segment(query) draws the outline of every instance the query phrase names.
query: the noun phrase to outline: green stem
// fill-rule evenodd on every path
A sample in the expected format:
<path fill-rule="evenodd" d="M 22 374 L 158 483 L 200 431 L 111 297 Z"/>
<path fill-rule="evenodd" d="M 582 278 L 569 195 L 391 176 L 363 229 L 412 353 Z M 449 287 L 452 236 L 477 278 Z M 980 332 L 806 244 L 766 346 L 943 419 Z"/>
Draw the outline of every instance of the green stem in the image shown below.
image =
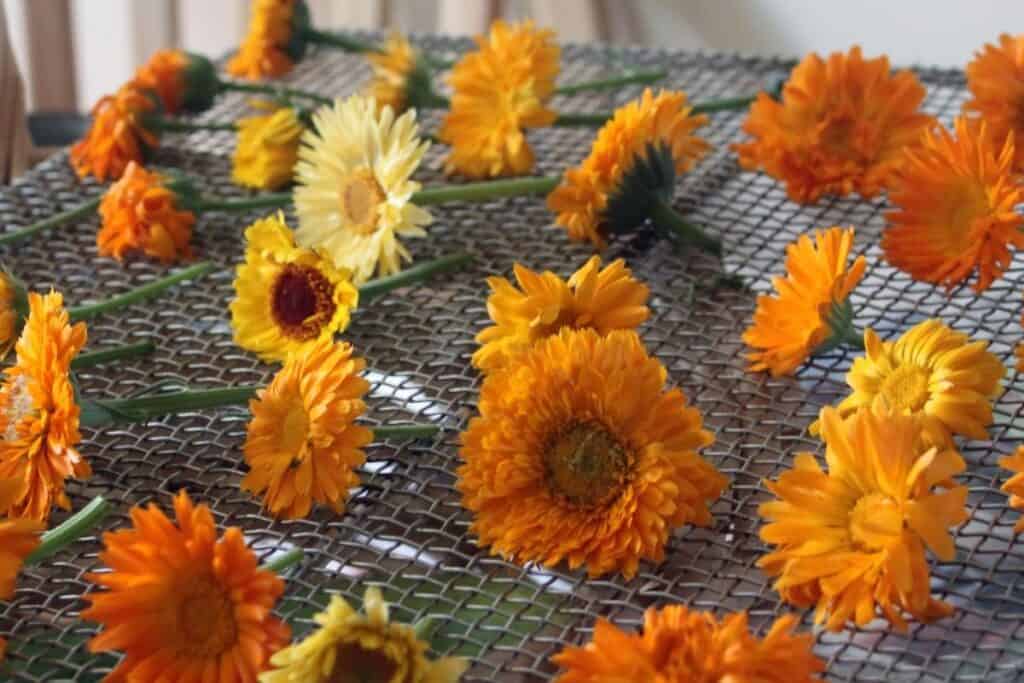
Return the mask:
<path fill-rule="evenodd" d="M 644 71 L 635 71 L 615 77 L 578 82 L 557 87 L 554 91 L 555 94 L 568 95 L 582 92 L 616 88 L 620 86 L 634 84 L 646 84 L 655 82 L 665 78 L 669 74 L 664 69 Z"/>
<path fill-rule="evenodd" d="M 473 257 L 470 253 L 459 253 L 438 258 L 430 261 L 419 263 L 396 274 L 369 281 L 359 287 L 359 296 L 361 305 L 372 299 L 398 288 L 422 281 L 437 274 L 448 272 L 472 261 Z"/>
<path fill-rule="evenodd" d="M 688 222 L 666 201 L 660 198 L 655 198 L 651 205 L 650 219 L 658 227 L 674 234 L 683 242 L 696 245 L 713 254 L 721 256 L 722 252 L 722 246 L 720 241 L 707 235 L 702 229 Z"/>
<path fill-rule="evenodd" d="M 834 302 L 828 314 L 826 319 L 830 332 L 829 336 L 815 351 L 822 352 L 842 346 L 848 346 L 856 350 L 865 351 L 863 332 L 856 327 L 853 320 L 854 314 L 851 302 L 847 299 L 841 302 Z"/>
<path fill-rule="evenodd" d="M 220 81 L 221 89 L 242 92 L 266 94 L 274 97 L 286 99 L 290 97 L 309 99 L 323 105 L 331 105 L 334 100 L 320 94 L 276 84 L 249 83 L 236 81 Z"/>
<path fill-rule="evenodd" d="M 560 113 L 553 125 L 563 127 L 577 127 L 602 126 L 613 116 L 613 112 L 599 112 L 595 113 Z M 756 96 L 739 97 L 695 103 L 692 107 L 692 114 L 710 113 L 740 109 L 747 107 L 755 100 Z"/>
<path fill-rule="evenodd" d="M 311 43 L 319 44 L 338 48 L 348 52 L 363 53 L 375 51 L 379 51 L 379 46 L 339 34 L 325 32 L 309 27 L 304 27 L 300 33 L 300 37 Z"/>
<path fill-rule="evenodd" d="M 144 422 L 154 418 L 183 412 L 234 405 L 246 404 L 264 386 L 258 385 L 246 385 L 203 390 L 191 390 L 159 395 L 130 398 L 93 400 L 89 410 L 83 409 L 81 419 L 83 425 L 93 427 L 119 422 Z"/>
<path fill-rule="evenodd" d="M 190 121 L 170 119 L 158 116 L 147 116 L 144 122 L 145 127 L 150 130 L 166 132 L 188 132 L 205 130 L 220 131 L 236 131 L 236 125 L 232 122 L 208 122 Z"/>
<path fill-rule="evenodd" d="M 386 439 L 415 439 L 432 437 L 440 431 L 439 427 L 432 425 L 386 425 L 373 428 L 374 439 L 378 441 Z"/>
<path fill-rule="evenodd" d="M 94 213 L 101 200 L 101 196 L 86 201 L 76 207 L 14 231 L 0 234 L 0 245 L 6 245 L 26 239 L 38 233 L 78 219 Z"/>
<path fill-rule="evenodd" d="M 126 359 L 141 356 L 155 351 L 155 344 L 149 340 L 137 343 L 119 346 L 106 349 L 78 355 L 71 363 L 71 370 L 80 370 L 93 367 L 110 361 Z"/>
<path fill-rule="evenodd" d="M 420 206 L 434 205 L 454 201 L 485 201 L 496 198 L 537 194 L 547 194 L 559 184 L 560 177 L 530 177 L 448 185 L 424 189 L 412 195 L 411 202 Z"/>
<path fill-rule="evenodd" d="M 756 100 L 756 95 L 754 96 L 748 96 L 724 99 L 699 103 L 694 105 L 692 108 L 692 114 L 710 113 L 740 109 L 746 108 Z"/>
<path fill-rule="evenodd" d="M 296 564 L 304 558 L 304 550 L 300 548 L 293 548 L 275 559 L 274 559 L 263 564 L 259 569 L 272 572 L 279 574 Z"/>
<path fill-rule="evenodd" d="M 292 193 L 269 193 L 248 198 L 238 199 L 205 198 L 201 197 L 189 203 L 189 208 L 198 211 L 243 211 L 251 209 L 270 208 L 279 208 L 287 206 L 292 200 Z"/>
<path fill-rule="evenodd" d="M 57 527 L 46 532 L 42 536 L 40 545 L 25 560 L 26 564 L 38 563 L 54 555 L 62 549 L 82 536 L 94 527 L 110 512 L 111 506 L 104 498 L 98 496 L 67 520 Z"/>
<path fill-rule="evenodd" d="M 559 113 L 553 125 L 561 127 L 601 127 L 614 115 L 610 112 L 602 112 L 600 113 Z"/>
<path fill-rule="evenodd" d="M 180 282 L 193 279 L 198 279 L 214 270 L 218 267 L 210 262 L 201 262 L 170 275 L 101 302 L 71 308 L 67 311 L 72 321 L 86 320 L 101 314 L 154 297 L 170 287 Z"/>

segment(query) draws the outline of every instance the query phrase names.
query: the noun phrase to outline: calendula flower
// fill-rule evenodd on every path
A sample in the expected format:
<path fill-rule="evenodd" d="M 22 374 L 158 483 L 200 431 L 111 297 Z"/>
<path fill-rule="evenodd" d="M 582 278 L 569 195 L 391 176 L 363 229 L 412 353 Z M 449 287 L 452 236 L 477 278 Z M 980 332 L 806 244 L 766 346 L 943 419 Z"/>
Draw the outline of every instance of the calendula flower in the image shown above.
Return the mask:
<path fill-rule="evenodd" d="M 934 448 L 923 434 L 920 416 L 891 412 L 882 400 L 862 408 L 844 421 L 839 412 L 827 406 L 820 415 L 828 469 L 823 471 L 811 453 L 797 453 L 793 469 L 767 485 L 779 500 L 760 505 L 760 515 L 769 521 L 761 529 L 761 539 L 775 548 L 757 563 L 776 580 L 775 587 L 786 602 L 802 607 L 817 605 L 816 621 L 837 632 L 850 621 L 861 627 L 882 615 L 901 631 L 906 629 L 905 614 L 926 622 L 952 614 L 952 606 L 931 598 L 926 547 L 942 561 L 952 561 L 956 550 L 949 529 L 965 521 L 967 488 L 950 482 L 951 477 L 965 470 L 965 462 L 953 448 Z"/>
<path fill-rule="evenodd" d="M 488 35 L 475 38 L 479 49 L 463 57 L 450 73 L 449 82 L 454 91 L 449 111 L 442 123 L 438 137 L 453 148 L 446 162 L 446 171 L 475 179 L 527 174 L 534 166 L 534 156 L 525 136 L 526 129 L 551 126 L 558 114 L 547 106 L 559 69 L 560 50 L 553 31 L 536 29 L 531 20 L 512 25 L 498 19 L 492 25 Z"/>
<path fill-rule="evenodd" d="M 16 278 L 0 267 L 0 361 L 4 360 L 9 352 L 13 349 L 28 311 L 27 294 L 24 288 Z"/>
<path fill-rule="evenodd" d="M 301 246 L 320 251 L 332 259 L 336 267 L 349 270 L 355 284 L 362 284 L 377 271 L 383 276 L 400 271 L 402 260 L 412 259 L 398 238 L 425 236 L 424 227 L 432 221 L 431 215 L 411 202 L 410 198 L 421 186 L 410 178 L 430 145 L 418 139 L 419 131 L 414 110 L 396 118 L 390 107 L 379 108 L 373 99 L 356 95 L 336 102 L 333 108 L 323 107 L 312 116 L 315 130 L 304 132 L 295 173 L 298 184 L 293 195 L 299 222 L 295 237 Z"/>
<path fill-rule="evenodd" d="M 47 295 L 28 293 L 29 314 L 16 346 L 17 362 L 5 370 L 0 392 L 0 479 L 17 479 L 25 484 L 17 497 L 0 510 L 0 514 L 46 521 L 53 504 L 68 510 L 70 503 L 63 489 L 67 477 L 88 478 L 92 469 L 75 447 L 82 438 L 79 429 L 79 411 L 69 373 L 71 362 L 87 341 L 85 324 L 70 325 L 61 293 L 52 292 Z"/>
<path fill-rule="evenodd" d="M 158 50 L 135 73 L 134 84 L 141 89 L 151 91 L 158 96 L 163 111 L 170 114 L 176 114 L 183 110 L 195 112 L 205 110 L 212 104 L 214 97 L 221 87 L 213 63 L 205 57 L 178 50 Z"/>
<path fill-rule="evenodd" d="M 298 248 L 282 214 L 278 214 L 257 221 L 247 228 L 245 262 L 238 267 L 234 287 L 236 296 L 230 304 L 235 343 L 241 347 L 256 353 L 265 361 L 283 361 L 292 353 L 305 354 L 317 340 L 329 340 L 348 326 L 351 311 L 358 304 L 358 291 L 351 283 L 346 273 L 338 270 L 329 262 L 312 251 Z"/>
<path fill-rule="evenodd" d="M 420 640 L 413 627 L 389 621 L 389 609 L 378 588 L 371 587 L 366 590 L 364 598 L 364 614 L 360 614 L 338 595 L 333 595 L 327 609 L 313 617 L 319 628 L 303 640 L 275 654 L 272 659 L 273 670 L 260 675 L 260 683 L 332 683 L 336 681 L 379 681 L 391 683 L 456 683 L 469 664 L 463 659 L 452 657 L 431 661 L 426 656 L 427 644 Z"/>
<path fill-rule="evenodd" d="M 731 614 L 720 620 L 710 613 L 693 611 L 682 605 L 670 605 L 661 609 L 647 608 L 642 633 L 628 633 L 602 618 L 598 619 L 591 642 L 582 647 L 567 647 L 552 659 L 562 670 L 555 683 L 748 683 L 820 683 L 821 679 L 816 675 L 824 671 L 824 663 L 812 653 L 813 637 L 809 634 L 795 634 L 797 619 L 789 615 L 778 618 L 762 640 L 749 633 L 747 616 L 745 612 Z"/>
<path fill-rule="evenodd" d="M 882 236 L 882 247 L 889 262 L 917 279 L 952 287 L 975 275 L 974 290 L 981 292 L 1001 276 L 1011 261 L 1010 247 L 1024 248 L 1024 218 L 1015 212 L 1015 206 L 1024 202 L 1024 191 L 1013 177 L 1014 137 L 1011 131 L 999 148 L 987 123 L 961 118 L 955 121 L 955 134 L 941 128 L 936 134 L 926 130 L 922 145 L 908 150 L 902 170 L 896 177 L 890 199 L 898 210 L 887 213 L 890 226 Z"/>
<path fill-rule="evenodd" d="M 428 105 L 436 96 L 431 85 L 432 71 L 424 62 L 422 57 L 406 38 L 397 32 L 392 32 L 380 49 L 367 52 L 367 58 L 373 71 L 373 77 L 367 88 L 367 95 L 373 97 L 381 107 L 389 106 L 398 114 L 411 107 L 417 108 Z"/>
<path fill-rule="evenodd" d="M 360 483 L 354 470 L 365 461 L 363 447 L 373 440 L 372 431 L 353 422 L 365 412 L 363 398 L 370 385 L 358 375 L 365 367 L 365 360 L 353 356 L 351 345 L 322 338 L 299 353 L 293 354 L 267 387 L 250 402 L 251 419 L 243 453 L 251 470 L 242 483 L 242 489 L 264 496 L 264 504 L 275 516 L 289 518 L 306 517 L 314 503 L 326 504 L 339 513 L 343 511 L 349 490 Z"/>
<path fill-rule="evenodd" d="M 0 522 L 0 599 L 9 600 L 14 594 L 17 576 L 26 558 L 39 546 L 41 534 L 44 530 L 44 526 L 40 521 L 26 518 L 2 518 Z M 22 479 L 0 479 L 0 507 L 7 509 L 13 506 L 24 493 L 25 483 Z"/>
<path fill-rule="evenodd" d="M 998 45 L 986 44 L 966 67 L 967 86 L 973 98 L 964 104 L 964 110 L 979 113 L 990 129 L 997 146 L 1001 147 L 1011 134 L 1020 142 L 1024 137 L 1024 34 L 1015 36 L 1001 34 Z M 1024 145 L 1017 144 L 1015 148 L 1014 165 L 1017 170 L 1024 168 Z"/>
<path fill-rule="evenodd" d="M 1017 450 L 1012 454 L 1000 459 L 999 465 L 1013 473 L 1000 488 L 1008 494 L 1010 507 L 1024 512 L 1024 446 L 1018 446 Z M 1024 529 L 1024 517 L 1017 521 L 1013 533 L 1020 534 Z"/>
<path fill-rule="evenodd" d="M 557 223 L 566 229 L 571 239 L 591 242 L 599 248 L 605 248 L 609 234 L 628 232 L 652 217 L 651 208 L 655 205 L 666 207 L 674 192 L 675 174 L 689 171 L 711 146 L 693 133 L 709 120 L 703 115 L 693 117 L 684 92 L 661 91 L 656 97 L 648 88 L 639 99 L 630 102 L 616 110 L 612 119 L 599 130 L 588 157 L 579 166 L 566 171 L 561 185 L 548 196 L 548 207 L 557 214 Z M 658 226 L 668 229 L 674 226 Z"/>
<path fill-rule="evenodd" d="M 864 331 L 865 356 L 855 359 L 846 379 L 853 392 L 837 406 L 840 415 L 847 416 L 881 396 L 892 410 L 921 416 L 923 430 L 933 444 L 950 444 L 951 435 L 958 434 L 981 440 L 988 439 L 987 427 L 992 423 L 992 402 L 1002 391 L 1000 381 L 1006 370 L 998 358 L 988 350 L 986 341 L 971 342 L 966 334 L 952 330 L 936 318 L 917 324 L 894 341 L 881 341 L 872 329 Z"/>
<path fill-rule="evenodd" d="M 510 360 L 530 348 L 538 341 L 555 334 L 565 327 L 576 329 L 591 328 L 603 335 L 617 329 L 635 329 L 649 317 L 650 311 L 646 305 L 650 289 L 633 278 L 622 258 L 601 269 L 601 259 L 595 255 L 566 282 L 551 272 L 537 273 L 518 263 L 513 264 L 518 287 L 502 277 L 487 278 L 492 291 L 487 304 L 488 312 L 494 324 L 478 334 L 476 340 L 482 346 L 472 355 L 474 367 L 489 371 L 507 365 Z"/>
<path fill-rule="evenodd" d="M 155 148 L 158 143 L 158 136 L 144 126 L 145 114 L 155 111 L 157 104 L 146 92 L 133 84 L 126 84 L 114 94 L 102 97 L 93 108 L 91 112 L 92 123 L 86 135 L 71 147 L 70 154 L 71 163 L 79 177 L 94 176 L 99 180 L 118 179 L 131 161 L 142 162 L 146 148 Z"/>
<path fill-rule="evenodd" d="M 305 46 L 299 33 L 302 26 L 308 24 L 308 10 L 302 0 L 254 0 L 247 32 L 238 51 L 227 64 L 227 72 L 233 76 L 256 80 L 264 78 L 276 78 L 288 73 L 302 56 Z"/>
<path fill-rule="evenodd" d="M 734 146 L 742 166 L 750 170 L 762 170 L 785 184 L 789 197 L 795 202 L 810 203 L 827 194 L 843 196 L 855 192 L 870 199 L 889 184 L 893 174 L 902 166 L 904 149 L 919 144 L 923 131 L 934 124 L 934 119 L 919 110 L 927 91 L 910 70 L 891 73 L 887 56 L 866 60 L 856 45 L 847 53 L 833 52 L 826 61 L 814 53 L 807 55 L 792 72 L 779 101 L 764 92 L 758 94 L 742 129 L 754 139 Z"/>
<path fill-rule="evenodd" d="M 190 245 L 195 216 L 192 212 L 179 207 L 179 198 L 164 176 L 147 170 L 134 162 L 129 162 L 124 174 L 105 193 L 98 209 L 102 224 L 97 235 L 98 254 L 122 260 L 126 254 L 137 251 L 167 264 L 193 256 Z"/>
<path fill-rule="evenodd" d="M 266 114 L 242 118 L 237 121 L 238 137 L 233 157 L 232 178 L 239 185 L 256 189 L 276 190 L 289 184 L 293 180 L 295 166 L 298 160 L 300 139 L 305 129 L 295 109 L 291 107 L 279 107 Z"/>
<path fill-rule="evenodd" d="M 756 349 L 747 355 L 753 371 L 769 370 L 774 377 L 791 374 L 818 349 L 825 345 L 845 342 L 852 330 L 848 324 L 851 313 L 847 297 L 863 276 L 866 265 L 865 257 L 859 255 L 849 267 L 848 261 L 854 238 L 854 229 L 831 228 L 814 231 L 813 240 L 805 234 L 787 247 L 786 276 L 773 278 L 776 295 L 759 295 L 752 324 L 743 334 L 744 343 Z"/>
<path fill-rule="evenodd" d="M 170 519 L 155 505 L 131 509 L 132 527 L 104 534 L 100 558 L 111 571 L 86 575 L 90 581 L 105 589 L 84 596 L 91 606 L 82 612 L 82 618 L 101 624 L 105 629 L 88 643 L 90 652 L 122 651 L 125 655 L 108 679 L 122 681 L 189 680 L 220 683 L 255 682 L 258 673 L 267 669 L 271 655 L 289 642 L 290 628 L 270 613 L 284 590 L 284 582 L 271 571 L 258 568 L 257 556 L 246 546 L 241 529 L 231 526 L 220 539 L 209 507 L 194 504 L 183 490 L 174 498 L 175 522 Z"/>
<path fill-rule="evenodd" d="M 628 578 L 635 575 L 641 558 L 660 562 L 670 532 L 686 524 L 706 526 L 712 521 L 708 505 L 720 495 L 727 480 L 695 451 L 714 441 L 697 410 L 688 406 L 681 389 L 664 390 L 667 372 L 657 360 L 649 356 L 635 332 L 618 330 L 603 336 L 592 330 L 563 330 L 520 355 L 515 362 L 485 377 L 479 401 L 479 413 L 463 434 L 458 485 L 464 506 L 475 515 L 471 528 L 481 545 L 512 560 L 554 566 L 566 559 L 572 569 L 584 566 L 592 577 L 619 570 Z"/>

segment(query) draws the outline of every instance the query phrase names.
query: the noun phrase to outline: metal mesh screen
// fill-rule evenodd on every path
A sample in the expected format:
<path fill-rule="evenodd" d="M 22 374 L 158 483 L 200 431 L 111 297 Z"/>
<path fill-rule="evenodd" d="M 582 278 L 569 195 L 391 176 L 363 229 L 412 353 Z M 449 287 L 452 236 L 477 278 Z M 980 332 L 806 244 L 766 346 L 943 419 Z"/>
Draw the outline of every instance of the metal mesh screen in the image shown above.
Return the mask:
<path fill-rule="evenodd" d="M 433 442 L 375 443 L 344 517 L 322 510 L 302 521 L 275 522 L 261 512 L 259 502 L 239 490 L 246 416 L 241 410 L 210 411 L 86 433 L 81 449 L 96 470 L 91 480 L 69 484 L 75 508 L 101 493 L 118 506 L 103 528 L 125 525 L 129 506 L 155 500 L 168 509 L 171 493 L 183 488 L 212 507 L 222 525 L 239 525 L 264 559 L 299 545 L 307 551 L 305 562 L 290 574 L 283 612 L 301 636 L 327 588 L 358 602 L 367 584 L 382 585 L 398 619 L 410 622 L 433 614 L 438 623 L 435 654 L 463 653 L 474 658 L 466 681 L 543 681 L 556 672 L 548 658 L 567 644 L 585 642 L 598 615 L 637 628 L 646 607 L 679 601 L 707 611 L 750 610 L 753 627 L 760 630 L 786 610 L 755 563 L 762 552 L 756 506 L 767 497 L 760 479 L 779 476 L 799 450 L 819 450 L 804 430 L 822 405 L 839 400 L 852 355 L 838 351 L 814 360 L 794 378 L 777 380 L 745 372 L 740 334 L 753 312 L 755 293 L 716 286 L 721 272 L 739 274 L 759 293 L 781 269 L 785 244 L 813 227 L 853 224 L 871 266 L 852 298 L 858 321 L 888 338 L 927 317 L 936 316 L 977 339 L 986 339 L 1008 365 L 1020 328 L 1021 259 L 981 297 L 964 287 L 947 293 L 915 282 L 881 262 L 878 244 L 885 202 L 848 199 L 801 206 L 791 203 L 778 183 L 761 175 L 741 172 L 728 145 L 739 140 L 744 111 L 714 114 L 704 132 L 716 150 L 678 184 L 677 206 L 724 239 L 727 256 L 720 261 L 698 253 L 678 254 L 643 234 L 612 244 L 605 258 L 623 257 L 652 290 L 652 317 L 642 331 L 646 342 L 704 415 L 717 440 L 704 454 L 732 479 L 730 488 L 714 506 L 714 527 L 674 533 L 661 566 L 643 565 L 636 579 L 587 580 L 582 573 L 523 568 L 477 549 L 454 487 L 458 436 L 473 413 L 481 377 L 469 366 L 475 335 L 486 323 L 487 274 L 510 274 L 513 260 L 567 276 L 589 256 L 588 248 L 568 241 L 540 200 L 524 198 L 437 207 L 429 237 L 409 243 L 418 260 L 466 249 L 478 256 L 471 268 L 385 297 L 358 311 L 345 335 L 368 360 L 372 385 L 369 418 L 381 422 L 434 421 L 446 428 Z M 933 592 L 958 607 L 952 618 L 899 635 L 882 624 L 818 637 L 817 647 L 835 681 L 1010 681 L 1024 664 L 1024 544 L 1015 543 L 996 458 L 1020 443 L 1023 396 L 1012 375 L 997 406 L 991 442 L 965 444 L 971 521 L 956 533 L 957 561 L 933 566 Z M 206 214 L 197 227 L 195 250 L 224 269 L 158 300 L 105 316 L 90 324 L 88 350 L 144 339 L 156 340 L 158 352 L 149 358 L 80 373 L 85 396 L 124 396 L 165 379 L 194 388 L 269 381 L 275 369 L 232 345 L 227 311 L 234 265 L 242 258 L 242 230 L 258 213 L 244 215 Z M 0 606 L 0 632 L 9 637 L 14 680 L 97 680 L 116 662 L 112 656 L 89 657 L 84 646 L 94 627 L 79 621 L 85 573 L 99 568 L 97 539 L 88 537 L 21 577 L 15 599 Z M 34 289 L 60 288 L 72 305 L 109 296 L 158 277 L 165 269 L 141 259 L 122 264 L 95 257 L 95 217 L 1 252 L 0 256 Z M 684 89 L 694 101 L 744 94 L 787 74 L 792 63 L 728 55 L 568 47 L 562 56 L 565 82 L 598 76 L 625 64 L 670 69 L 667 86 Z M 52 214 L 101 191 L 95 183 L 78 181 L 61 153 L 0 192 L 0 221 L 17 227 Z M 240 195 L 229 179 L 232 136 L 228 132 L 167 135 L 154 164 L 184 169 L 210 194 Z M 307 58 L 288 80 L 333 96 L 353 92 L 369 72 L 358 56 L 322 51 Z M 587 154 L 593 130 L 556 128 L 530 134 L 541 174 L 558 173 Z M 929 91 L 927 108 L 948 123 L 965 97 L 961 72 L 918 69 Z M 607 109 L 640 93 L 636 86 L 611 93 L 560 97 L 555 106 L 568 112 Z M 424 184 L 442 182 L 442 148 L 433 148 L 418 174 Z M 245 98 L 230 95 L 204 116 L 214 121 L 242 114 Z M 420 43 L 435 51 L 463 49 L 467 42 L 425 38 Z M 438 115 L 424 116 L 425 131 L 435 131 Z"/>

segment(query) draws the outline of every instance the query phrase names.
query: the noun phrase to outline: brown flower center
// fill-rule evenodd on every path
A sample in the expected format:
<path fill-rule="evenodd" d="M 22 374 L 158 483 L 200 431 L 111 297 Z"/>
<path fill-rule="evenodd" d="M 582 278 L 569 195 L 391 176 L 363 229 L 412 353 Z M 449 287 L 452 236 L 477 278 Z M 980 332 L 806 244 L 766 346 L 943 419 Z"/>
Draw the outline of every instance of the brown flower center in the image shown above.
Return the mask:
<path fill-rule="evenodd" d="M 349 228 L 353 229 L 359 233 L 365 235 L 373 234 L 378 226 L 378 208 L 386 199 L 386 194 L 381 187 L 372 171 L 367 168 L 360 168 L 342 179 L 339 189 L 339 200 L 341 212 Z"/>
<path fill-rule="evenodd" d="M 304 265 L 286 264 L 270 286 L 271 315 L 282 333 L 297 340 L 303 341 L 316 338 L 324 325 L 328 324 L 337 309 L 333 299 L 334 288 L 331 282 L 316 268 Z"/>
<path fill-rule="evenodd" d="M 903 529 L 903 515 L 896 502 L 882 493 L 872 493 L 861 497 L 855 505 L 849 516 L 849 530 L 854 546 L 861 551 L 878 551 L 886 548 L 894 541 L 898 540 Z"/>
<path fill-rule="evenodd" d="M 324 683 L 390 683 L 398 670 L 398 666 L 396 662 L 380 649 L 366 649 L 359 643 L 348 642 L 337 646 L 334 666 L 330 676 Z"/>
<path fill-rule="evenodd" d="M 4 441 L 14 441 L 18 439 L 18 425 L 26 417 L 37 414 L 37 410 L 28 387 L 28 381 L 25 375 L 18 374 L 8 386 L 8 398 L 4 416 L 6 423 L 6 428 L 3 434 Z"/>
<path fill-rule="evenodd" d="M 893 370 L 883 381 L 880 388 L 880 392 L 886 400 L 890 408 L 899 411 L 905 411 L 916 412 L 922 409 L 930 397 L 929 386 L 929 373 L 926 369 L 913 365 L 902 365 Z"/>
<path fill-rule="evenodd" d="M 578 507 L 596 507 L 616 499 L 628 480 L 633 465 L 630 451 L 600 424 L 588 421 L 571 423 L 553 435 L 543 453 L 549 488 L 553 494 Z"/>
<path fill-rule="evenodd" d="M 212 575 L 197 578 L 183 587 L 178 596 L 176 636 L 180 644 L 178 649 L 190 657 L 215 658 L 235 646 L 238 640 L 238 627 L 235 616 L 233 603 L 227 590 L 221 586 Z"/>

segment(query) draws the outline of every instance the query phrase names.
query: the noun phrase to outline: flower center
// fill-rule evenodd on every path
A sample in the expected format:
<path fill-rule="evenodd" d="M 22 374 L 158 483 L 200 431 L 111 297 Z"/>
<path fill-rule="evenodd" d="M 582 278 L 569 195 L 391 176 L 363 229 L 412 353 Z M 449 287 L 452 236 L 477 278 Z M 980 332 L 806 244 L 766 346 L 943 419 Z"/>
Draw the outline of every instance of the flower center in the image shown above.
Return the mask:
<path fill-rule="evenodd" d="M 386 195 L 372 171 L 366 168 L 362 168 L 353 172 L 341 180 L 339 191 L 339 199 L 341 212 L 348 227 L 355 230 L 361 234 L 368 235 L 372 234 L 376 231 L 378 222 L 378 208 L 386 199 Z"/>
<path fill-rule="evenodd" d="M 317 268 L 305 265 L 287 264 L 282 269 L 271 286 L 271 315 L 284 335 L 303 341 L 316 338 L 324 325 L 328 323 L 333 316 L 336 308 L 333 298 L 334 286 Z"/>
<path fill-rule="evenodd" d="M 3 434 L 3 441 L 15 441 L 19 438 L 18 427 L 21 421 L 26 417 L 37 414 L 36 408 L 29 390 L 27 377 L 20 373 L 10 383 L 7 388 L 7 404 L 4 411 L 5 415 L 6 427 Z"/>
<path fill-rule="evenodd" d="M 926 369 L 913 365 L 903 365 L 898 367 L 885 378 L 881 385 L 880 392 L 885 398 L 891 408 L 898 411 L 916 412 L 922 409 L 930 397 L 929 386 L 929 373 Z"/>
<path fill-rule="evenodd" d="M 860 551 L 876 551 L 884 549 L 898 539 L 903 529 L 903 515 L 895 501 L 882 493 L 871 493 L 860 498 L 851 512 L 849 518 L 849 530 L 854 546 Z"/>
<path fill-rule="evenodd" d="M 975 231 L 976 222 L 989 216 L 991 212 L 985 189 L 978 182 L 968 182 L 957 188 L 950 188 L 948 196 L 945 214 L 939 213 L 940 221 L 935 232 L 937 236 L 938 248 L 948 256 L 959 257 L 983 236 Z"/>
<path fill-rule="evenodd" d="M 292 456 L 294 465 L 300 462 L 308 436 L 309 422 L 306 412 L 300 400 L 296 399 L 288 411 L 283 421 L 280 434 L 280 446 L 282 451 Z"/>
<path fill-rule="evenodd" d="M 341 643 L 337 646 L 335 662 L 330 678 L 326 679 L 325 683 L 390 683 L 398 670 L 396 662 L 380 649 L 366 649 L 359 643 Z"/>
<path fill-rule="evenodd" d="M 191 657 L 214 658 L 231 649 L 238 642 L 238 627 L 235 617 L 234 606 L 227 591 L 219 584 L 213 576 L 199 577 L 184 587 L 180 594 L 177 611 L 177 636 L 180 650 Z"/>
<path fill-rule="evenodd" d="M 602 426 L 594 422 L 573 422 L 553 435 L 544 451 L 543 458 L 546 469 L 549 489 L 555 495 L 578 507 L 596 507 L 614 500 L 627 482 L 632 468 L 632 456 L 626 448 Z"/>

